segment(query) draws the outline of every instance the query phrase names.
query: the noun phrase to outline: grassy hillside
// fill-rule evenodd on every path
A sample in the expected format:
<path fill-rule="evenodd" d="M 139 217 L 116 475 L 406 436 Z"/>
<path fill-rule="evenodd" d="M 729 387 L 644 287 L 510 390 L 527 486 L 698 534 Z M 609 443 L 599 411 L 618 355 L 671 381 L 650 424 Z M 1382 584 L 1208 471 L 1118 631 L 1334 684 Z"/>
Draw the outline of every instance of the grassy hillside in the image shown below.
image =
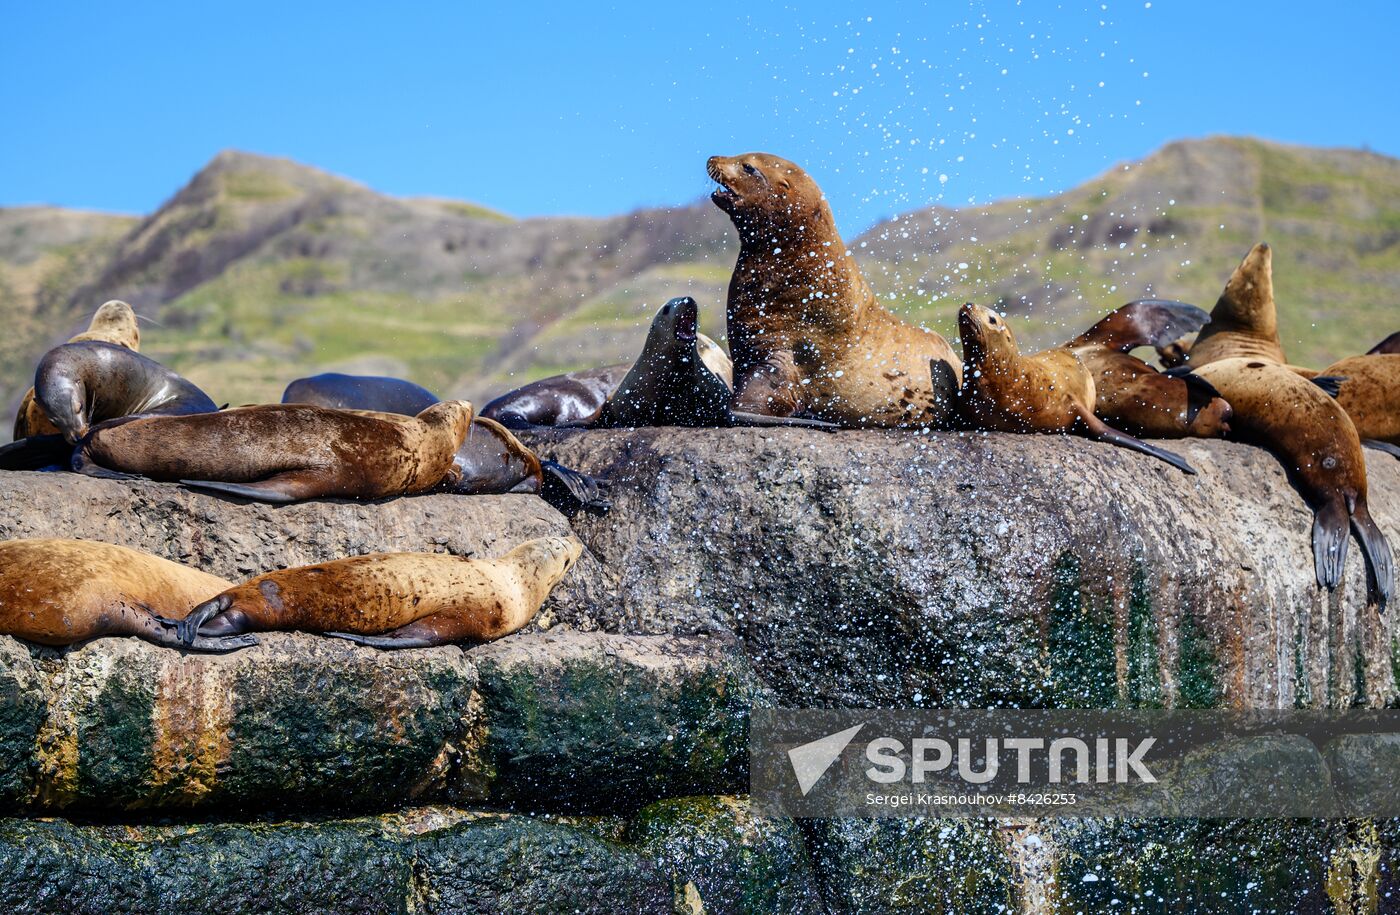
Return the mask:
<path fill-rule="evenodd" d="M 159 323 L 145 328 L 145 351 L 188 375 L 223 402 L 275 400 L 291 377 L 331 369 L 403 375 L 441 392 L 481 400 L 519 381 L 560 370 L 626 359 L 634 355 L 651 314 L 667 297 L 690 293 L 702 302 L 704 329 L 722 335 L 724 292 L 735 251 L 732 229 L 709 203 L 602 219 L 554 218 L 515 220 L 475 204 L 423 198 L 400 200 L 290 161 L 226 151 L 145 220 L 48 208 L 0 209 L 0 310 L 8 331 L 0 345 L 0 396 L 13 405 L 42 350 L 70 335 L 105 298 L 124 298 Z M 1256 239 L 1273 242 L 1285 342 L 1294 361 L 1316 364 L 1362 349 L 1400 324 L 1400 161 L 1363 152 L 1286 147 L 1242 138 L 1180 142 L 1056 197 L 905 214 L 848 240 L 876 289 L 894 310 L 950 334 L 955 306 L 965 300 L 999 303 L 1014 315 L 1027 345 L 1054 343 L 1121 302 L 1148 292 L 1211 305 L 1231 268 Z"/>

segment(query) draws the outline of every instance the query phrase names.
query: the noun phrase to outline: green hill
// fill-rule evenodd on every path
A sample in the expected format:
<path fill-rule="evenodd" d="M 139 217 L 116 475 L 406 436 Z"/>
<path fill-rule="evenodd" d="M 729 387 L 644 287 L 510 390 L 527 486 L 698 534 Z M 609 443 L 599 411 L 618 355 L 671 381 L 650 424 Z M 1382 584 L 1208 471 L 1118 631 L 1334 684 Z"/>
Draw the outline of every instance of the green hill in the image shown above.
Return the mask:
<path fill-rule="evenodd" d="M 441 392 L 481 401 L 515 383 L 554 371 L 631 358 L 656 307 L 671 295 L 692 294 L 702 303 L 705 330 L 722 335 L 724 290 L 736 250 L 731 227 L 709 202 L 604 218 L 512 219 L 474 204 L 432 199 L 399 199 L 289 161 L 225 151 L 147 219 L 31 207 L 0 209 L 0 307 L 8 332 L 0 346 L 0 396 L 13 406 L 44 349 L 74 332 L 101 301 L 120 297 L 159 323 L 145 328 L 143 350 L 189 376 L 222 402 L 274 401 L 291 377 L 330 369 L 403 375 Z M 955 306 L 965 300 L 996 302 L 1015 315 L 1026 345 L 1051 344 L 1123 301 L 1149 292 L 1211 305 L 1230 269 L 1256 239 L 1273 242 L 1284 339 L 1294 361 L 1316 364 L 1365 348 L 1400 325 L 1400 161 L 1360 151 L 1291 147 L 1245 139 L 1218 138 L 1177 143 L 1056 197 L 908 213 L 861 233 L 843 226 L 873 285 L 895 311 L 950 333 Z"/>

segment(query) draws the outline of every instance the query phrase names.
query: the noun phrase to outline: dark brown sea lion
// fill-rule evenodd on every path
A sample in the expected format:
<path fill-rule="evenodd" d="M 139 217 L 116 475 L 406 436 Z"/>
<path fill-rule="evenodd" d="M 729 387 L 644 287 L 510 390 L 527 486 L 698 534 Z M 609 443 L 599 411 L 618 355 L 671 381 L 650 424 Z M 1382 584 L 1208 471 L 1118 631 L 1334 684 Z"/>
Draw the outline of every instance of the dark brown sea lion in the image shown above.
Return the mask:
<path fill-rule="evenodd" d="M 1231 275 L 1210 316 L 1210 320 L 1189 348 L 1189 365 L 1198 366 L 1227 358 L 1243 357 L 1282 364 L 1286 362 L 1277 327 L 1277 315 L 1272 283 L 1272 251 L 1267 243 L 1256 244 Z"/>
<path fill-rule="evenodd" d="M 157 617 L 183 618 L 190 608 L 232 587 L 230 582 L 157 557 L 119 546 L 99 542 L 52 539 L 0 541 L 0 633 L 45 645 L 64 646 L 103 636 L 135 636 L 164 646 L 179 647 L 184 644 Z M 229 638 L 197 638 L 190 647 L 203 651 L 227 651 L 257 643 L 249 635 Z"/>
<path fill-rule="evenodd" d="M 70 338 L 67 342 L 72 343 L 92 341 L 109 343 L 125 347 L 133 351 L 139 351 L 140 333 L 136 315 L 127 303 L 117 300 L 110 300 L 99 307 L 92 317 L 86 330 Z M 51 423 L 34 400 L 34 390 L 32 387 L 24 396 L 17 412 L 13 435 L 16 440 L 38 435 L 60 434 L 60 430 Z"/>
<path fill-rule="evenodd" d="M 1217 437 L 1227 433 L 1231 407 L 1199 376 L 1172 377 L 1157 371 L 1130 353 L 1133 348 L 1160 345 L 1197 330 L 1210 319 L 1206 312 L 1189 304 L 1167 300 L 1136 300 L 1114 311 L 1065 345 L 1093 375 L 1096 394 L 1094 412 L 1108 424 L 1129 434 L 1154 438 Z"/>
<path fill-rule="evenodd" d="M 952 422 L 961 364 L 946 341 L 934 332 L 905 323 L 881 306 L 840 237 L 830 207 L 816 182 L 795 164 L 772 155 L 754 153 L 731 158 L 713 157 L 708 161 L 708 174 L 723 187 L 712 195 L 713 202 L 729 215 L 740 236 L 740 250 L 728 293 L 728 340 L 734 364 L 735 412 L 780 416 L 809 415 L 847 427 L 942 427 Z"/>
<path fill-rule="evenodd" d="M 959 328 L 965 360 L 959 406 L 962 422 L 972 429 L 1021 433 L 1077 434 L 1142 452 L 1166 462 L 1191 475 L 1195 470 L 1180 456 L 1148 444 L 1107 425 L 1094 414 L 1095 382 L 1090 372 L 1069 349 L 1055 348 L 1032 355 L 1022 355 L 1006 321 L 986 308 L 968 303 L 959 310 Z"/>
<path fill-rule="evenodd" d="M 1364 445 L 1382 450 L 1400 458 L 1400 355 L 1377 354 L 1348 357 L 1323 369 L 1319 377 L 1333 380 L 1336 400 L 1351 419 Z"/>
<path fill-rule="evenodd" d="M 1369 350 L 1367 355 L 1400 355 L 1400 331 L 1393 333 Z"/>
<path fill-rule="evenodd" d="M 498 422 L 476 416 L 454 459 L 456 472 L 443 482 L 444 490 L 464 495 L 519 493 L 539 494 L 558 509 L 567 513 L 579 508 L 594 512 L 606 512 L 610 506 L 598 480 L 551 461 L 543 461 Z M 300 403 L 372 414 L 389 421 L 409 420 L 439 400 L 431 391 L 399 378 L 326 374 L 296 380 L 287 387 L 283 403 Z M 404 410 L 416 408 L 412 414 Z"/>
<path fill-rule="evenodd" d="M 548 537 L 527 541 L 495 561 L 437 554 L 409 553 L 373 554 L 264 574 L 202 603 L 174 626 L 185 643 L 255 631 L 296 630 L 322 633 L 381 648 L 427 647 L 461 641 L 486 641 L 512 633 L 531 622 L 545 598 L 580 556 L 582 545 L 572 538 Z"/>
<path fill-rule="evenodd" d="M 1252 358 L 1230 358 L 1191 367 L 1209 382 L 1233 405 L 1232 437 L 1259 444 L 1277 455 L 1315 513 L 1313 540 L 1317 581 L 1330 590 L 1341 582 L 1348 542 L 1348 524 L 1356 534 L 1367 557 L 1380 605 L 1384 608 L 1393 590 L 1392 554 L 1385 537 L 1372 520 L 1367 507 L 1367 480 L 1361 443 L 1355 427 L 1340 404 L 1311 381 L 1302 378 L 1285 365 Z"/>
<path fill-rule="evenodd" d="M 464 401 L 446 401 L 428 408 L 413 419 L 387 419 L 354 412 L 303 405 L 262 405 L 197 415 L 136 417 L 106 423 L 94 428 L 73 453 L 73 469 L 92 475 L 121 478 L 136 475 L 273 503 L 332 497 L 374 499 L 431 491 L 456 473 L 454 459 L 471 425 L 472 407 Z"/>
<path fill-rule="evenodd" d="M 215 412 L 219 408 L 203 391 L 183 377 L 152 360 L 123 346 L 103 342 L 89 341 L 64 344 L 49 351 L 39 363 L 34 382 L 35 401 L 68 442 L 75 443 L 86 434 L 91 426 L 106 420 L 138 415 L 177 416 Z"/>

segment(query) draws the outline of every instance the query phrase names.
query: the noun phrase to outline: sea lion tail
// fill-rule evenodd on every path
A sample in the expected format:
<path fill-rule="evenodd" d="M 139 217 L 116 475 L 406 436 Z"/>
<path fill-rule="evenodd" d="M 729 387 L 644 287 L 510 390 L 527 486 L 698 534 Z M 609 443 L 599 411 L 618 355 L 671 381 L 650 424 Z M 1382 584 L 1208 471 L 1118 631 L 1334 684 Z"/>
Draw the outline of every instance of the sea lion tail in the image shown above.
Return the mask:
<path fill-rule="evenodd" d="M 1319 585 L 1328 590 L 1333 590 L 1341 583 L 1348 546 L 1348 529 L 1349 517 L 1344 503 L 1338 498 L 1329 502 L 1316 511 L 1313 529 L 1313 544 L 1316 578 Z"/>
<path fill-rule="evenodd" d="M 1209 314 L 1199 307 L 1181 301 L 1157 299 L 1139 299 L 1124 305 L 1112 312 L 1071 343 L 1071 346 L 1098 344 L 1124 353 L 1141 346 L 1163 347 L 1180 340 L 1184 335 L 1197 331 L 1211 320 Z"/>
<path fill-rule="evenodd" d="M 1390 454 L 1400 460 L 1400 445 L 1393 444 L 1388 442 L 1372 439 L 1362 439 L 1362 446 Z"/>
<path fill-rule="evenodd" d="M 1379 609 L 1384 610 L 1393 592 L 1394 578 L 1392 551 L 1383 533 L 1374 522 L 1364 504 L 1358 504 L 1351 514 L 1351 527 L 1359 540 L 1369 568 L 1376 598 Z"/>
<path fill-rule="evenodd" d="M 1313 384 L 1335 399 L 1339 394 L 1341 384 L 1348 380 L 1345 376 L 1335 376 L 1317 375 L 1308 380 Z"/>
<path fill-rule="evenodd" d="M 46 467 L 67 465 L 73 453 L 73 447 L 60 433 L 23 438 L 0 447 L 0 470 L 38 470 Z"/>
<path fill-rule="evenodd" d="M 611 503 L 604 493 L 607 483 L 549 460 L 542 460 L 540 464 L 543 475 L 541 495 L 549 504 L 570 515 L 580 509 L 596 514 L 606 513 L 611 507 Z"/>

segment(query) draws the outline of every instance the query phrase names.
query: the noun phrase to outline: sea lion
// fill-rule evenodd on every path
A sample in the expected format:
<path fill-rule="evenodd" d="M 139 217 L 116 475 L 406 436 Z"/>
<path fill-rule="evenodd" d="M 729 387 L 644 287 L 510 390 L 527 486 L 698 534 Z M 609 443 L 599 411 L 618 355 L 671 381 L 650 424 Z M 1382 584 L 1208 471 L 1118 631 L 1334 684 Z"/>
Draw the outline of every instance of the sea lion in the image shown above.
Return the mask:
<path fill-rule="evenodd" d="M 117 300 L 110 300 L 99 307 L 92 317 L 86 330 L 70 338 L 67 342 L 72 343 L 92 341 L 111 343 L 135 351 L 139 351 L 140 333 L 136 315 L 127 303 Z M 59 429 L 50 422 L 34 400 L 34 390 L 32 386 L 24 396 L 17 412 L 13 434 L 15 441 L 37 435 L 59 434 Z"/>
<path fill-rule="evenodd" d="M 197 415 L 133 417 L 97 425 L 80 443 L 71 459 L 74 470 L 96 476 L 127 478 L 136 475 L 278 504 L 327 497 L 374 499 L 431 491 L 456 472 L 453 458 L 465 439 L 473 415 L 470 403 L 447 400 L 426 409 L 415 418 L 387 419 L 364 414 L 305 405 L 262 405 Z"/>
<path fill-rule="evenodd" d="M 1346 358 L 1327 367 L 1313 380 L 1315 384 L 1322 379 L 1331 379 L 1337 402 L 1350 418 L 1364 445 L 1400 457 L 1400 355 L 1369 354 Z"/>
<path fill-rule="evenodd" d="M 814 180 L 792 162 L 767 154 L 755 153 L 729 158 L 712 156 L 706 165 L 709 174 L 722 188 L 711 195 L 714 203 L 730 217 L 740 237 L 740 249 L 727 296 L 728 341 L 734 364 L 734 411 L 787 417 L 803 413 L 847 427 L 942 427 L 952 422 L 961 364 L 946 341 L 937 333 L 905 323 L 881 306 L 841 238 L 828 203 Z"/>
<path fill-rule="evenodd" d="M 611 507 L 599 481 L 578 471 L 539 458 L 500 423 L 476 416 L 453 460 L 457 471 L 444 480 L 441 489 L 463 495 L 518 493 L 538 494 L 562 511 L 569 512 L 579 508 L 594 512 L 605 512 Z M 413 421 L 414 416 L 439 401 L 435 394 L 413 383 L 398 378 L 326 374 L 295 380 L 285 390 L 283 403 L 301 403 L 368 414 L 387 421 Z"/>
<path fill-rule="evenodd" d="M 1366 355 L 1400 355 L 1400 331 L 1393 333 L 1369 350 Z"/>
<path fill-rule="evenodd" d="M 411 553 L 378 553 L 270 573 L 252 579 L 200 604 L 174 625 L 181 639 L 188 644 L 199 638 L 223 637 L 252 631 L 297 630 L 321 633 L 380 648 L 428 647 L 466 640 L 487 641 L 512 633 L 529 623 L 546 597 L 579 557 L 583 546 L 572 538 L 544 537 L 519 545 L 495 561 L 439 554 Z"/>
<path fill-rule="evenodd" d="M 34 382 L 35 401 L 68 443 L 75 443 L 86 434 L 92 425 L 106 420 L 139 415 L 179 416 L 215 412 L 219 408 L 203 391 L 183 377 L 145 356 L 119 345 L 96 341 L 62 344 L 49 351 L 39 363 Z"/>
<path fill-rule="evenodd" d="M 1191 475 L 1196 472 L 1182 457 L 1148 444 L 1107 425 L 1093 413 L 1096 400 L 1095 382 L 1090 372 L 1068 348 L 1054 348 L 1032 355 L 1021 355 L 1013 334 L 1005 320 L 986 308 L 968 302 L 959 310 L 959 328 L 965 360 L 958 403 L 962 422 L 969 427 L 982 430 L 1027 433 L 1080 434 L 1156 457 Z"/>
<path fill-rule="evenodd" d="M 1286 362 L 1277 327 L 1277 315 L 1272 283 L 1272 251 L 1267 243 L 1256 244 L 1232 273 L 1210 316 L 1210 321 L 1191 344 L 1188 355 L 1189 365 L 1198 366 L 1227 358 L 1242 357 L 1282 364 Z"/>
<path fill-rule="evenodd" d="M 302 403 L 337 409 L 366 410 L 414 416 L 441 400 L 434 393 L 419 385 L 403 379 L 381 376 L 363 376 L 334 373 L 323 374 L 297 379 L 288 384 L 281 399 L 281 403 Z"/>
<path fill-rule="evenodd" d="M 522 429 L 541 426 L 582 425 L 595 417 L 636 363 L 625 363 L 552 376 L 525 385 L 492 400 L 480 411 L 480 416 L 496 420 L 509 429 Z M 700 360 L 728 386 L 732 386 L 732 362 L 720 346 L 704 334 L 697 332 L 695 336 Z"/>
<path fill-rule="evenodd" d="M 103 636 L 135 636 L 170 648 L 184 645 L 157 616 L 181 618 L 193 607 L 232 587 L 230 582 L 140 551 L 106 543 L 57 539 L 28 539 L 0 542 L 0 633 L 48 646 L 64 646 Z M 257 643 L 251 636 L 228 638 L 197 638 L 190 647 L 203 651 L 226 651 Z"/>
<path fill-rule="evenodd" d="M 1314 513 L 1313 542 L 1317 580 L 1325 589 L 1334 589 L 1341 581 L 1348 544 L 1347 525 L 1355 532 L 1367 557 L 1381 607 L 1385 606 L 1393 589 L 1392 555 L 1388 543 L 1368 513 L 1365 463 L 1357 430 L 1340 404 L 1313 382 L 1299 376 L 1287 366 L 1260 359 L 1230 358 L 1192 366 L 1191 371 L 1207 379 L 1234 408 L 1231 437 L 1261 445 L 1277 455 Z"/>
<path fill-rule="evenodd" d="M 1093 375 L 1096 394 L 1094 413 L 1109 425 L 1133 435 L 1156 438 L 1217 437 L 1227 432 L 1231 406 L 1199 376 L 1172 377 L 1157 371 L 1129 352 L 1136 347 L 1155 347 L 1199 329 L 1210 319 L 1207 313 L 1194 306 L 1176 301 L 1151 299 L 1130 302 L 1111 313 L 1065 345 Z"/>

